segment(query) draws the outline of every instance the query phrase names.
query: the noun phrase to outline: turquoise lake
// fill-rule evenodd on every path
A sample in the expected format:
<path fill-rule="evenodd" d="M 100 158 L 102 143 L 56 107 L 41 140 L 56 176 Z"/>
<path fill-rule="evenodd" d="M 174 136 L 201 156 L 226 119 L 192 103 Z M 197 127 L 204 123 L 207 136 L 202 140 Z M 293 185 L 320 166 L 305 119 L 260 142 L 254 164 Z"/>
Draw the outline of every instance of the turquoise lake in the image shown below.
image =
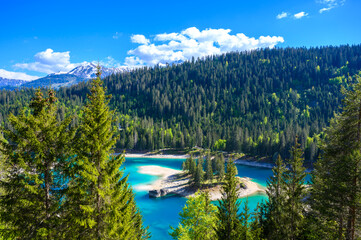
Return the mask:
<path fill-rule="evenodd" d="M 126 158 L 124 165 L 126 174 L 129 174 L 129 183 L 133 186 L 136 202 L 141 211 L 143 216 L 144 224 L 149 227 L 151 234 L 151 239 L 171 239 L 168 233 L 170 226 L 177 227 L 179 220 L 179 213 L 185 205 L 187 199 L 175 196 L 153 199 L 148 197 L 148 191 L 140 190 L 135 189 L 137 185 L 150 183 L 158 179 L 159 177 L 138 173 L 138 167 L 148 165 L 156 165 L 180 170 L 184 159 L 168 159 L 146 158 Z M 242 165 L 237 165 L 238 172 L 238 176 L 243 177 L 250 177 L 254 181 L 265 187 L 266 185 L 266 181 L 272 174 L 272 170 L 267 168 L 246 166 Z M 248 196 L 249 205 L 250 209 L 254 209 L 259 201 L 266 200 L 266 196 L 262 194 Z"/>

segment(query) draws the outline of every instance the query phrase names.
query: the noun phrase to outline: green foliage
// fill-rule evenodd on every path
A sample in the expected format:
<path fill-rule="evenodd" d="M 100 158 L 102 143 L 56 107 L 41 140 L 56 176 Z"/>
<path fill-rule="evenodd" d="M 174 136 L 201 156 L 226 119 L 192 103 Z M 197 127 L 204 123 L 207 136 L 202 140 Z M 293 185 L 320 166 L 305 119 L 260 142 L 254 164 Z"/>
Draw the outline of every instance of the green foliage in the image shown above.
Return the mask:
<path fill-rule="evenodd" d="M 68 128 L 71 118 L 59 122 L 56 117 L 57 107 L 55 103 L 56 99 L 53 90 L 48 90 L 48 97 L 44 98 L 38 89 L 30 105 L 31 112 L 27 114 L 23 111 L 17 117 L 11 114 L 9 118 L 12 129 L 1 128 L 5 138 L 1 142 L 1 152 L 4 163 L 3 173 L 0 184 L 3 192 L 0 198 L 0 220 L 4 226 L 0 233 L 6 239 L 23 239 L 26 235 L 27 239 L 60 239 L 66 227 L 61 220 L 63 195 L 67 189 L 64 185 L 65 177 L 59 174 L 67 168 L 67 160 L 71 154 L 69 140 L 71 141 L 73 133 Z"/>
<path fill-rule="evenodd" d="M 361 144 L 361 83 L 358 79 L 351 90 L 342 89 L 345 97 L 341 114 L 337 115 L 331 121 L 330 126 L 326 131 L 326 137 L 321 146 L 324 153 L 315 166 L 315 170 L 312 175 L 312 179 L 313 185 L 311 193 L 311 200 L 313 224 L 319 226 L 319 228 L 313 227 L 318 235 L 332 239 L 355 239 L 361 234 L 360 229 L 361 220 L 359 217 L 361 214 L 361 191 L 360 187 L 361 183 L 361 154 L 360 150 Z"/>
<path fill-rule="evenodd" d="M 296 137 L 294 145 L 291 150 L 291 159 L 288 160 L 289 169 L 285 172 L 286 186 L 285 190 L 286 198 L 284 209 L 286 213 L 286 218 L 283 226 L 286 230 L 286 239 L 298 239 L 301 233 L 302 229 L 304 225 L 304 213 L 305 205 L 302 200 L 305 196 L 305 179 L 306 175 L 305 170 L 306 170 L 303 165 L 304 160 L 303 157 L 303 152 L 298 141 L 298 137 Z"/>
<path fill-rule="evenodd" d="M 68 219 L 71 224 L 69 227 L 68 238 L 87 239 L 139 239 L 148 237 L 147 231 L 142 224 L 142 219 L 139 211 L 135 204 L 134 195 L 121 168 L 124 158 L 122 154 L 116 156 L 112 155 L 113 151 L 112 149 L 116 141 L 115 130 L 112 126 L 114 112 L 109 110 L 108 104 L 110 96 L 105 95 L 105 90 L 100 79 L 100 73 L 98 68 L 97 78 L 91 82 L 91 93 L 88 97 L 89 101 L 83 111 L 80 125 L 76 140 L 75 156 L 72 160 L 71 177 L 70 188 L 67 200 Z"/>
<path fill-rule="evenodd" d="M 172 232 L 170 234 L 174 239 L 205 240 L 211 240 L 215 239 L 216 235 L 214 228 L 215 228 L 217 221 L 216 213 L 217 211 L 217 207 L 213 205 L 210 201 L 208 194 L 204 192 L 197 192 L 194 197 L 190 197 L 187 201 L 185 206 L 180 214 L 180 222 L 177 228 L 175 229 L 171 227 Z"/>
<path fill-rule="evenodd" d="M 225 176 L 225 182 L 221 190 L 222 196 L 221 200 L 219 200 L 218 213 L 217 212 L 218 222 L 216 227 L 217 237 L 219 239 L 239 239 L 242 230 L 241 225 L 239 212 L 240 204 L 238 200 L 238 193 L 239 183 L 236 177 L 237 173 L 237 170 L 232 159 L 229 159 L 227 165 L 227 172 Z"/>
<path fill-rule="evenodd" d="M 219 154 L 219 157 L 217 157 L 216 162 L 217 171 L 216 175 L 217 175 L 219 181 L 222 181 L 225 175 L 225 162 L 223 154 Z"/>
<path fill-rule="evenodd" d="M 220 151 L 222 151 L 226 149 L 226 144 L 227 140 L 222 139 L 218 139 L 214 144 L 214 149 Z"/>
<path fill-rule="evenodd" d="M 203 156 L 200 156 L 198 159 L 197 164 L 193 178 L 193 185 L 197 188 L 201 188 L 204 180 L 204 174 L 205 176 L 203 169 Z"/>
<path fill-rule="evenodd" d="M 197 166 L 192 154 L 191 153 L 190 157 L 185 160 L 182 164 L 182 169 L 193 176 L 195 174 L 196 166 Z"/>
<path fill-rule="evenodd" d="M 206 167 L 205 176 L 205 180 L 212 181 L 213 179 L 213 175 L 212 162 L 213 160 L 211 155 L 209 154 L 207 154 L 206 159 Z"/>
<path fill-rule="evenodd" d="M 273 177 L 272 175 L 267 182 L 267 189 L 266 191 L 268 198 L 267 202 L 262 206 L 264 213 L 262 225 L 263 229 L 263 234 L 266 239 L 270 239 L 279 240 L 286 239 L 285 225 L 287 220 L 285 211 L 286 199 L 287 199 L 286 192 L 286 167 L 282 160 L 280 155 L 277 156 L 276 166 L 272 169 L 273 173 Z"/>

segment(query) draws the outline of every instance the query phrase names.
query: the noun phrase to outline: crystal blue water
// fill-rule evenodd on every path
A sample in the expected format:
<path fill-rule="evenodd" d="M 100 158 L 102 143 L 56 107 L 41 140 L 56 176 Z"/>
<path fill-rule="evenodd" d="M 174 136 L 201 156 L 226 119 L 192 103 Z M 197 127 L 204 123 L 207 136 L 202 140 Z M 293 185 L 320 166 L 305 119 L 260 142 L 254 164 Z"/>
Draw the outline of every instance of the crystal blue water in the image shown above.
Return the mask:
<path fill-rule="evenodd" d="M 138 167 L 149 165 L 156 165 L 180 170 L 184 159 L 167 159 L 145 158 L 126 158 L 124 165 L 125 169 L 125 173 L 129 174 L 129 182 L 134 188 L 136 202 L 141 211 L 143 216 L 144 224 L 148 226 L 152 236 L 151 239 L 171 239 L 168 233 L 170 229 L 169 226 L 177 227 L 179 220 L 179 213 L 185 205 L 186 199 L 176 196 L 154 199 L 148 197 L 148 191 L 141 190 L 137 190 L 135 186 L 154 182 L 159 177 L 138 173 Z M 256 167 L 237 165 L 238 172 L 238 176 L 245 177 L 250 177 L 254 181 L 265 187 L 266 185 L 266 181 L 268 177 L 272 175 L 271 169 Z M 250 209 L 254 209 L 258 203 L 266 199 L 266 196 L 262 194 L 258 194 L 248 197 L 249 205 Z"/>

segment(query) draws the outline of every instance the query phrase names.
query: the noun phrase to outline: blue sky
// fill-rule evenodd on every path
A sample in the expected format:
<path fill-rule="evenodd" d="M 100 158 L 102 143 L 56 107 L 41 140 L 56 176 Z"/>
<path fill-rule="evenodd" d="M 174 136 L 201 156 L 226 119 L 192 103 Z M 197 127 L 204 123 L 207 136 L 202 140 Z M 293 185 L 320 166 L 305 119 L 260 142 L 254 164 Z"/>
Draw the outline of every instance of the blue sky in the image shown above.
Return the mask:
<path fill-rule="evenodd" d="M 231 51 L 240 51 L 264 47 L 302 47 L 349 44 L 361 44 L 361 0 L 310 0 L 296 1 L 292 0 L 204 1 L 106 1 L 66 1 L 38 1 L 0 0 L 0 76 L 29 80 L 55 72 L 61 71 L 65 72 L 82 63 L 98 61 L 109 67 L 163 64 L 170 62 L 188 59 L 192 56 L 199 57 Z"/>

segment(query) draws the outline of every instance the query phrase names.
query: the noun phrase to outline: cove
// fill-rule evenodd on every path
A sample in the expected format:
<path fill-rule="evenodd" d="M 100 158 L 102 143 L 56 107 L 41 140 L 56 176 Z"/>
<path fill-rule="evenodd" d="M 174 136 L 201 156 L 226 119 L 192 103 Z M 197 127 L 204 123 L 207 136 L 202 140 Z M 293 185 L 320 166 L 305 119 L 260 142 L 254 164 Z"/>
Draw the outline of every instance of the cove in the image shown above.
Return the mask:
<path fill-rule="evenodd" d="M 176 196 L 172 196 L 154 199 L 148 197 L 148 191 L 136 189 L 136 186 L 150 183 L 158 179 L 158 177 L 145 174 L 138 173 L 138 169 L 140 166 L 153 165 L 159 165 L 157 166 L 172 168 L 177 170 L 181 169 L 182 163 L 185 159 L 136 158 L 127 158 L 123 165 L 125 169 L 125 174 L 129 174 L 129 182 L 133 188 L 136 202 L 142 213 L 145 226 L 149 226 L 149 230 L 151 233 L 151 239 L 172 239 L 168 233 L 170 226 L 177 227 L 179 220 L 179 214 L 188 199 Z M 267 168 L 247 166 L 243 165 L 236 165 L 238 170 L 238 176 L 243 177 L 250 177 L 254 181 L 265 187 L 268 177 L 272 175 L 272 170 Z M 266 196 L 262 194 L 257 194 L 248 197 L 249 206 L 252 211 L 256 207 L 258 202 L 266 200 Z M 245 198 L 239 200 L 244 202 Z"/>

